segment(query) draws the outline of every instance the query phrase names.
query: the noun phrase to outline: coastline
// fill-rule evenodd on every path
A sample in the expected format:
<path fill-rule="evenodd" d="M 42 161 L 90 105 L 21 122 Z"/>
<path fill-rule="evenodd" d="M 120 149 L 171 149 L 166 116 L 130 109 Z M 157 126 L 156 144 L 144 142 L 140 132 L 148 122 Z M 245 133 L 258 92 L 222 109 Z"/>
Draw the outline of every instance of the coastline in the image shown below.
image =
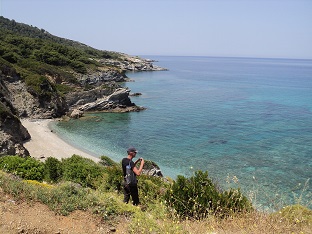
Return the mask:
<path fill-rule="evenodd" d="M 79 155 L 83 157 L 88 158 L 96 162 L 100 162 L 100 159 L 77 148 L 69 144 L 63 140 L 55 133 L 49 128 L 49 123 L 56 120 L 48 119 L 40 119 L 36 120 L 28 119 L 21 119 L 22 124 L 28 131 L 32 138 L 24 143 L 24 147 L 29 151 L 31 157 L 42 160 L 44 160 L 49 157 L 53 157 L 60 160 L 63 158 L 69 158 L 74 154 Z"/>

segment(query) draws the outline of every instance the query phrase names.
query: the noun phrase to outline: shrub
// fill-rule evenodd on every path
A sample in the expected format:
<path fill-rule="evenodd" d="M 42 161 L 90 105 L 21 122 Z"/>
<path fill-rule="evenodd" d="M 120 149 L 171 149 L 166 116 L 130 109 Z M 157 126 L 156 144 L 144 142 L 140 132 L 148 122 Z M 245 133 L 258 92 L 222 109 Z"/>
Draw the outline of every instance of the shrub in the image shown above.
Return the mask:
<path fill-rule="evenodd" d="M 50 157 L 46 159 L 45 164 L 45 180 L 49 182 L 58 182 L 61 178 L 63 173 L 62 168 L 62 163 L 58 159 L 51 157 Z"/>
<path fill-rule="evenodd" d="M 16 53 L 12 52 L 8 52 L 3 55 L 2 56 L 4 59 L 11 63 L 16 63 L 18 60 L 18 55 Z"/>
<path fill-rule="evenodd" d="M 100 188 L 105 190 L 103 191 L 107 191 L 114 190 L 112 191 L 118 190 L 116 191 L 121 191 L 122 187 L 123 177 L 123 173 L 121 167 L 122 166 L 116 165 L 118 166 L 113 166 L 105 168 L 105 172 L 101 178 L 97 181 L 97 188 Z"/>
<path fill-rule="evenodd" d="M 106 156 L 101 156 L 100 158 L 101 160 L 102 161 L 98 162 L 104 166 L 119 166 L 119 164 L 114 161 L 110 158 Z"/>
<path fill-rule="evenodd" d="M 78 209 L 82 210 L 86 210 L 88 207 L 88 203 L 86 199 L 88 195 L 88 193 L 86 189 L 82 188 L 76 184 L 70 183 L 71 182 L 67 182 L 65 183 L 60 185 L 56 188 L 51 190 L 50 194 L 49 195 L 49 200 L 46 201 L 48 206 L 58 214 L 67 215 L 71 212 Z"/>
<path fill-rule="evenodd" d="M 29 91 L 33 94 L 39 95 L 44 93 L 42 92 L 44 92 L 41 87 L 43 87 L 43 85 L 45 85 L 49 84 L 48 80 L 44 76 L 34 75 L 32 76 L 27 76 L 25 79 L 26 84 L 30 89 Z"/>
<path fill-rule="evenodd" d="M 70 64 L 74 71 L 79 72 L 77 73 L 86 74 L 87 72 L 87 70 L 85 64 L 82 63 L 82 62 L 74 60 L 73 62 L 72 60 Z"/>
<path fill-rule="evenodd" d="M 223 215 L 227 215 L 232 213 L 244 211 L 248 211 L 252 210 L 252 205 L 248 199 L 247 198 L 247 197 L 242 194 L 239 188 L 237 189 L 231 189 L 228 191 L 223 192 L 221 195 L 220 204 L 216 211 L 220 214 Z"/>
<path fill-rule="evenodd" d="M 44 172 L 44 164 L 41 162 L 33 158 L 27 157 L 28 158 L 24 158 L 17 156 L 5 156 L 0 158 L 0 168 L 5 171 L 11 173 L 20 177 L 24 179 L 31 180 L 36 180 L 41 181 L 43 180 Z"/>
<path fill-rule="evenodd" d="M 138 178 L 139 180 L 139 185 L 138 183 L 139 189 L 141 203 L 145 205 L 153 203 L 157 201 L 163 197 L 167 188 L 169 184 L 164 182 L 163 181 L 161 177 L 157 177 L 144 175 L 142 175 Z"/>
<path fill-rule="evenodd" d="M 63 84 L 57 84 L 55 85 L 57 90 L 62 94 L 65 94 L 70 92 L 74 90 L 75 89 L 67 85 Z"/>
<path fill-rule="evenodd" d="M 200 219 L 204 218 L 211 214 L 217 214 L 221 216 L 228 215 L 230 211 L 233 212 L 240 211 L 251 208 L 251 204 L 248 202 L 247 198 L 242 195 L 239 190 L 231 190 L 223 193 L 218 190 L 216 186 L 208 176 L 208 172 L 197 171 L 194 176 L 189 178 L 179 175 L 165 194 L 165 198 L 168 205 L 174 209 L 181 218 L 192 217 L 190 218 Z"/>
<path fill-rule="evenodd" d="M 73 155 L 72 157 L 64 159 L 62 161 L 63 179 L 67 181 L 71 181 L 77 183 L 78 183 L 85 187 L 89 187 L 93 188 L 95 187 L 94 182 L 100 177 L 101 177 L 104 172 L 104 167 L 95 163 L 95 162 L 90 159 L 84 158 L 80 156 L 76 155 Z"/>

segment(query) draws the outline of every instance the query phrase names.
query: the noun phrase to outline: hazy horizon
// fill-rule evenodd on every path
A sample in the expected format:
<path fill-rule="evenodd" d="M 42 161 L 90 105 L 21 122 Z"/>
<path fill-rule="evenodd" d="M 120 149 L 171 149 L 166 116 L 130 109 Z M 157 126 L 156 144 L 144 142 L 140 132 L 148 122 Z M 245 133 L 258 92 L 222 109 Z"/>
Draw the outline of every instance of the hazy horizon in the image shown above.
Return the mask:
<path fill-rule="evenodd" d="M 192 1 L 182 0 L 160 0 L 156 1 L 144 0 L 109 0 L 99 1 L 95 0 L 87 1 L 76 0 L 58 1 L 23 0 L 0 0 L 0 13 L 3 17 L 43 29 L 56 36 L 78 41 L 97 49 L 121 52 L 131 55 L 197 56 L 224 57 L 273 58 L 312 59 L 312 1 L 306 0 L 288 0 L 280 1 L 258 0 L 251 1 L 243 0 L 232 1 L 228 0 L 196 0 Z"/>

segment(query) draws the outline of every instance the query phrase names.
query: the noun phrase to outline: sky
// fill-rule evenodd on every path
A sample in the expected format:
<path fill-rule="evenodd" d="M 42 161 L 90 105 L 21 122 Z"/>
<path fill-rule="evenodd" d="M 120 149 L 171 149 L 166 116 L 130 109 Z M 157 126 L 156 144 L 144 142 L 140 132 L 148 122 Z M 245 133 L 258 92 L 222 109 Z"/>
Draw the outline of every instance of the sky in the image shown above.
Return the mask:
<path fill-rule="evenodd" d="M 121 52 L 131 55 L 159 55 L 192 56 L 248 57 L 275 58 L 293 58 L 312 59 L 312 0 L 0 0 L 0 15 L 6 18 L 37 27 L 57 36 L 81 42 L 97 49 Z"/>

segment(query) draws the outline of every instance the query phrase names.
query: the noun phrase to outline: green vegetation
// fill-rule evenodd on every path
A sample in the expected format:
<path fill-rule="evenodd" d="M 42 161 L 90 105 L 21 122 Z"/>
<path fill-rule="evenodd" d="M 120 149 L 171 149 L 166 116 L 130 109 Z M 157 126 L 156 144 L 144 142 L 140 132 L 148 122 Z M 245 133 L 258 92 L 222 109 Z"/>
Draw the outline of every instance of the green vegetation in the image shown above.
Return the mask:
<path fill-rule="evenodd" d="M 63 82 L 77 84 L 77 82 L 75 74 L 85 74 L 88 72 L 96 71 L 99 67 L 105 67 L 98 62 L 101 59 L 119 59 L 121 55 L 115 52 L 103 51 L 92 48 L 80 43 L 66 39 L 57 37 L 50 34 L 44 30 L 1 17 L 0 18 L 0 68 L 5 66 L 15 70 L 22 77 L 33 92 L 33 94 L 40 95 L 44 92 L 47 93 L 47 90 L 42 89 L 47 81 L 46 77 L 51 77 L 53 81 L 52 89 L 56 89 L 61 93 L 69 90 L 59 85 Z"/>
<path fill-rule="evenodd" d="M 63 178 L 65 181 L 71 181 L 80 184 L 85 187 L 88 187 L 95 188 L 94 183 L 96 180 L 98 178 L 103 174 L 104 170 L 104 168 L 97 164 L 93 161 L 90 159 L 84 158 L 80 156 L 74 155 L 70 158 L 67 158 L 62 160 L 62 164 Z"/>
<path fill-rule="evenodd" d="M 88 211 L 110 222 L 118 221 L 118 217 L 126 217 L 131 220 L 126 225 L 125 229 L 132 233 L 209 233 L 218 230 L 223 232 L 248 233 L 304 233 L 311 228 L 312 221 L 312 210 L 300 205 L 286 207 L 272 214 L 267 214 L 254 210 L 245 196 L 238 190 L 221 191 L 208 176 L 207 172 L 197 171 L 190 177 L 178 176 L 176 181 L 165 180 L 161 178 L 144 175 L 140 176 L 139 189 L 142 204 L 140 208 L 122 202 L 123 198 L 121 183 L 123 179 L 120 164 L 114 162 L 105 156 L 101 156 L 101 162 L 97 163 L 74 154 L 71 158 L 61 160 L 51 157 L 42 162 L 29 157 L 23 158 L 16 156 L 5 156 L 0 158 L 0 186 L 2 191 L 13 196 L 15 200 L 38 201 L 46 205 L 57 214 L 66 215 L 76 210 Z"/>
<path fill-rule="evenodd" d="M 229 215 L 238 211 L 245 211 L 250 210 L 250 205 L 246 197 L 236 190 L 236 194 L 232 191 L 223 193 L 216 190 L 216 188 L 208 177 L 208 173 L 204 173 L 199 171 L 192 177 L 188 179 L 180 175 L 177 181 L 172 184 L 163 181 L 162 178 L 143 175 L 140 178 L 140 185 L 141 201 L 146 206 L 160 202 L 165 202 L 181 217 L 200 219 L 216 212 Z M 121 165 L 114 163 L 106 157 L 102 155 L 100 164 L 88 159 L 74 154 L 72 157 L 60 160 L 50 157 L 44 163 L 30 157 L 24 158 L 17 156 L 6 156 L 0 158 L 0 168 L 4 171 L 15 175 L 27 180 L 36 180 L 40 182 L 44 180 L 53 184 L 60 182 L 66 183 L 68 182 L 73 183 L 82 187 L 102 191 L 114 191 L 121 192 L 123 179 Z M 110 166 L 103 166 L 108 164 Z"/>
<path fill-rule="evenodd" d="M 0 157 L 0 169 L 7 172 L 11 173 L 24 179 L 26 179 L 42 181 L 44 173 L 44 164 L 34 159 L 29 157 L 25 158 L 23 158 L 16 156 L 7 156 L 5 157 Z"/>
<path fill-rule="evenodd" d="M 63 173 L 62 167 L 62 163 L 57 159 L 52 157 L 50 157 L 46 159 L 45 164 L 45 172 L 44 177 L 47 182 L 52 183 L 56 183 L 61 180 Z"/>
<path fill-rule="evenodd" d="M 230 215 L 237 212 L 243 212 L 252 210 L 252 206 L 246 197 L 241 193 L 239 189 L 221 192 L 208 176 L 208 172 L 197 171 L 194 176 L 187 178 L 183 176 L 178 176 L 176 181 L 174 181 L 171 187 L 167 192 L 165 196 L 169 206 L 173 208 L 181 218 L 189 218 L 202 219 L 207 217 L 210 215 L 216 215 L 221 217 Z"/>

